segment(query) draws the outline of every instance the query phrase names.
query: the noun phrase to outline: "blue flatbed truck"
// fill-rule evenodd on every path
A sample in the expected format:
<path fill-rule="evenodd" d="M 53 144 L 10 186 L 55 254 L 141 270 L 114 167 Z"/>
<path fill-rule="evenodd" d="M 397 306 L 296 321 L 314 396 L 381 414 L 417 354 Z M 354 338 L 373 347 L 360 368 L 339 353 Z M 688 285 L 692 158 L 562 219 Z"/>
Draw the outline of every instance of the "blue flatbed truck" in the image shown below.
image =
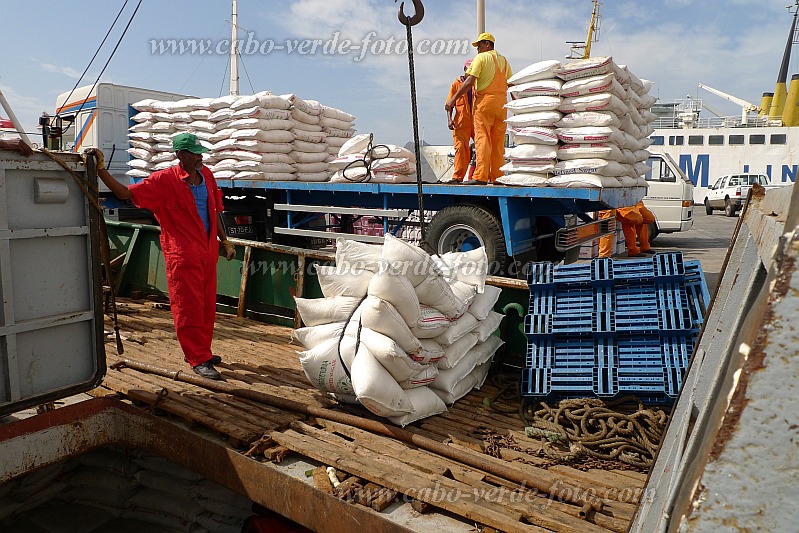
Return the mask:
<path fill-rule="evenodd" d="M 439 254 L 485 246 L 489 261 L 504 267 L 510 260 L 575 260 L 581 244 L 613 231 L 613 219 L 594 221 L 590 215 L 599 210 L 634 205 L 646 194 L 646 188 L 582 188 L 514 187 L 498 185 L 456 185 L 435 183 L 423 185 L 423 205 L 426 213 L 434 212 L 426 226 L 425 242 L 432 252 Z M 250 238 L 244 234 L 254 231 L 259 239 L 301 246 L 305 239 L 333 239 L 343 237 L 369 242 L 382 242 L 382 237 L 351 233 L 353 220 L 363 216 L 382 221 L 384 233 L 398 234 L 418 211 L 418 184 L 279 182 L 230 180 L 217 180 L 227 198 L 248 202 L 257 198 L 257 205 L 250 203 L 240 211 L 233 201 L 226 200 L 226 227 L 229 235 Z M 238 211 L 246 216 L 237 216 Z"/>

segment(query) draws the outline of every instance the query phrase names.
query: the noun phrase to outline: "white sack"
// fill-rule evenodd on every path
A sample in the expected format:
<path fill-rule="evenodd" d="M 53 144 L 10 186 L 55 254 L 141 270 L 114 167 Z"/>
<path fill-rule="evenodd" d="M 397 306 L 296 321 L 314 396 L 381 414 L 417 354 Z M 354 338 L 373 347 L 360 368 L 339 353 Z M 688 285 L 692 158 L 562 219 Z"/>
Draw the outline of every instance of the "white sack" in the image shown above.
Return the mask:
<path fill-rule="evenodd" d="M 364 327 L 369 328 L 385 335 L 397 342 L 403 351 L 409 354 L 417 354 L 421 349 L 421 345 L 418 339 L 411 331 L 402 317 L 391 304 L 379 298 L 368 295 L 361 305 L 361 320 Z"/>
<path fill-rule="evenodd" d="M 362 346 L 353 362 L 351 373 L 353 386 L 356 396 L 363 406 L 376 415 L 386 417 L 405 415 L 413 411 L 413 406 L 406 394 L 388 372 L 366 348 Z"/>
<path fill-rule="evenodd" d="M 334 322 L 342 322 L 351 316 L 353 312 L 358 306 L 360 298 L 341 296 L 329 298 L 308 299 L 295 297 L 295 303 L 298 311 L 303 322 L 306 326 L 312 326 Z"/>
<path fill-rule="evenodd" d="M 429 306 L 420 305 L 420 318 L 418 324 L 410 329 L 417 339 L 433 339 L 443 334 L 450 326 L 452 322 L 438 310 Z"/>
<path fill-rule="evenodd" d="M 418 420 L 439 414 L 447 410 L 446 405 L 440 397 L 427 387 L 420 387 L 405 391 L 406 395 L 412 406 L 412 412 L 405 415 L 394 417 L 388 417 L 391 422 L 402 427 Z"/>
<path fill-rule="evenodd" d="M 420 301 L 414 288 L 408 279 L 391 266 L 387 261 L 381 260 L 378 271 L 371 279 L 367 289 L 367 294 L 381 299 L 391 304 L 402 317 L 408 326 L 412 327 L 418 324 L 420 317 Z"/>

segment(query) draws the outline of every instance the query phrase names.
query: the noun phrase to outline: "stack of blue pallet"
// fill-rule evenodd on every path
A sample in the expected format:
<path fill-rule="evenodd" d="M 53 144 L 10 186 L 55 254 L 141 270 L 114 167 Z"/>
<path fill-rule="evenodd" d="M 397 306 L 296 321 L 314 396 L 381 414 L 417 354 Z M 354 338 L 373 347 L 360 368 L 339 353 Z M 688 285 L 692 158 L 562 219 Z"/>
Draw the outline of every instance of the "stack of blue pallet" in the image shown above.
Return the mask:
<path fill-rule="evenodd" d="M 709 303 L 708 289 L 700 263 L 696 261 L 684 261 L 681 252 L 659 254 L 643 259 L 619 260 L 599 258 L 587 263 L 557 266 L 551 263 L 534 263 L 529 275 L 530 305 L 525 325 L 528 342 L 527 362 L 522 379 L 522 396 L 549 400 L 591 396 L 607 399 L 630 395 L 636 396 L 646 403 L 669 403 L 677 396 Z"/>

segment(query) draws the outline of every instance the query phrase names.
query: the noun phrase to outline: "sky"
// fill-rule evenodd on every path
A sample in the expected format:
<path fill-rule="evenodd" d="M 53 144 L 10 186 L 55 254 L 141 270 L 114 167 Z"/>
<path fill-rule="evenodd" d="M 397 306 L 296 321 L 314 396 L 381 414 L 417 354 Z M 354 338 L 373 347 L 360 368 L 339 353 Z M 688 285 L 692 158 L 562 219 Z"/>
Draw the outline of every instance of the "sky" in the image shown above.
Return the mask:
<path fill-rule="evenodd" d="M 397 42 L 406 38 L 406 29 L 397 19 L 398 4 L 390 0 L 238 0 L 239 37 L 249 49 L 243 49 L 239 70 L 241 95 L 270 89 L 275 94 L 291 93 L 355 114 L 358 133 L 374 133 L 376 143 L 404 144 L 414 137 L 407 52 Z M 598 41 L 592 45 L 592 56 L 611 55 L 616 63 L 625 65 L 640 78 L 655 81 L 651 94 L 666 104 L 690 94 L 726 115 L 740 114 L 740 107 L 696 87 L 700 82 L 758 105 L 764 91 L 773 91 L 791 23 L 787 0 L 605 0 L 600 8 L 601 20 Z M 34 11 L 29 0 L 0 0 L 4 36 L 0 48 L 0 88 L 27 131 L 34 132 L 42 111 L 53 113 L 57 94 L 72 90 L 123 6 L 122 14 L 79 86 L 95 83 L 139 0 L 83 0 L 77 4 L 43 0 Z M 202 97 L 228 95 L 231 1 L 143 0 L 100 81 Z M 462 72 L 463 62 L 474 55 L 474 49 L 462 44 L 477 37 L 476 0 L 424 0 L 425 15 L 413 31 L 419 134 L 429 144 L 452 144 L 443 107 L 451 82 Z M 569 48 L 565 41 L 584 41 L 593 3 L 589 0 L 486 0 L 486 30 L 496 35 L 496 49 L 508 58 L 515 72 L 542 59 L 566 61 Z M 210 43 L 210 53 L 159 53 L 158 44 L 169 39 Z M 798 71 L 799 50 L 787 77 Z M 405 2 L 405 14 L 414 14 L 413 2 Z M 345 51 L 344 40 L 351 40 L 350 49 Z"/>

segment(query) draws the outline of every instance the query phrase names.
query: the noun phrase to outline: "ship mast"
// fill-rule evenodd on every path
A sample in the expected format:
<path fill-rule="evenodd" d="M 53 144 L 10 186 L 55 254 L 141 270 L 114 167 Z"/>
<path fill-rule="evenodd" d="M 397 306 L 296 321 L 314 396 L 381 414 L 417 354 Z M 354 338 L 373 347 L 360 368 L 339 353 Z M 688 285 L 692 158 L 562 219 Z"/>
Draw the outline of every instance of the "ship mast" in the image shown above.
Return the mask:
<path fill-rule="evenodd" d="M 237 19 L 237 0 L 232 0 L 232 27 L 231 36 L 230 59 L 230 84 L 229 95 L 239 95 L 238 55 L 238 45 L 237 32 L 238 28 Z"/>
<path fill-rule="evenodd" d="M 791 51 L 794 39 L 797 21 L 797 15 L 799 15 L 799 0 L 796 0 L 791 29 L 787 41 L 780 69 L 778 75 L 775 89 L 769 113 L 769 120 L 781 120 L 786 102 L 787 91 L 786 84 L 787 76 L 790 60 Z"/>

